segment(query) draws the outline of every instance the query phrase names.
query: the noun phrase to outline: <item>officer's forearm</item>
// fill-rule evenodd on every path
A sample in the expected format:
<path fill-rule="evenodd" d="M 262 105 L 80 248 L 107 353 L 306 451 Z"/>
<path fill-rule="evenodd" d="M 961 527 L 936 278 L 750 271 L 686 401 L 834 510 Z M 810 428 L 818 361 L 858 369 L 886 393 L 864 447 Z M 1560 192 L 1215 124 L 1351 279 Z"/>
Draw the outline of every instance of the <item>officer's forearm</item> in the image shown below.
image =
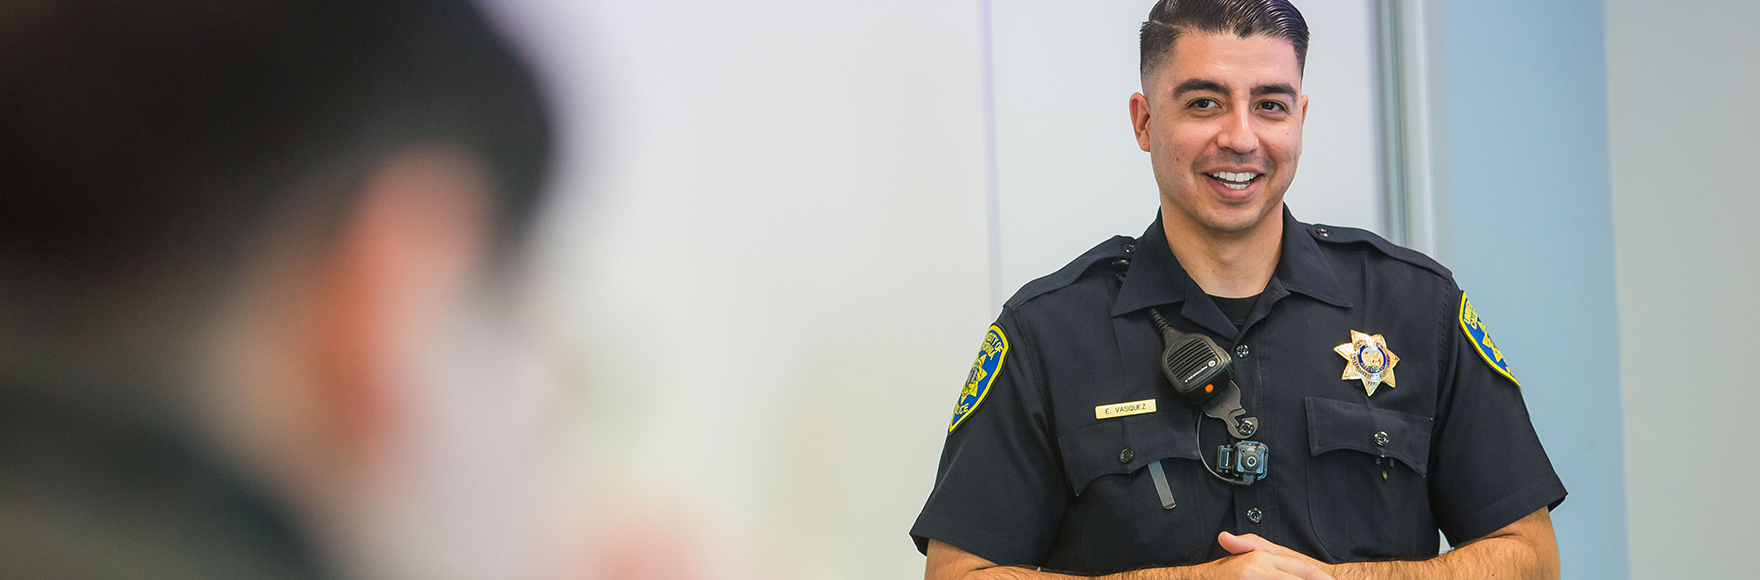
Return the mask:
<path fill-rule="evenodd" d="M 1292 577 L 1308 580 L 1336 580 L 1322 569 L 1325 565 L 1298 555 L 1257 552 L 1236 555 L 1196 566 L 1144 569 L 1097 577 L 1075 576 L 1013 566 L 1001 566 L 948 544 L 932 540 L 928 549 L 928 558 L 925 580 L 1090 580 L 1227 580 L 1239 578 Z"/>
<path fill-rule="evenodd" d="M 1088 578 L 1013 566 L 1000 566 L 956 547 L 936 540 L 930 540 L 925 580 L 1084 580 Z M 1133 571 L 1099 577 L 1100 580 L 1197 580 L 1204 577 L 1194 568 L 1158 568 Z"/>
<path fill-rule="evenodd" d="M 1200 580 L 1206 578 L 1197 567 L 1157 568 L 1137 570 L 1096 577 L 1076 576 L 1016 567 L 994 567 L 967 572 L 957 580 Z"/>
<path fill-rule="evenodd" d="M 1332 573 L 1338 580 L 1435 580 L 1502 578 L 1534 580 L 1554 580 L 1558 578 L 1558 568 L 1555 560 L 1548 565 L 1529 545 L 1512 538 L 1487 538 L 1429 560 L 1415 561 L 1373 562 L 1342 564 L 1333 568 Z"/>
<path fill-rule="evenodd" d="M 1432 559 L 1420 561 L 1351 563 L 1334 566 L 1330 572 L 1339 580 L 1438 580 L 1500 578 L 1535 580 L 1557 580 L 1560 574 L 1556 545 L 1547 510 L 1543 509 L 1490 535 Z"/>

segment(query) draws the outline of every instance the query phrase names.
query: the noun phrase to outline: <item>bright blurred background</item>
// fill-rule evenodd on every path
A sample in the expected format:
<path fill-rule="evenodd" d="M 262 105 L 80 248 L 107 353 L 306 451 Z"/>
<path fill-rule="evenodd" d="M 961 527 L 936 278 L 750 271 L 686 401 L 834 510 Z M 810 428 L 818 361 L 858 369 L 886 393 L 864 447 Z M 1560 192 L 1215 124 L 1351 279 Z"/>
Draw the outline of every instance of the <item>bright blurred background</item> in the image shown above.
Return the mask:
<path fill-rule="evenodd" d="M 906 535 L 930 489 L 953 403 L 986 328 L 1013 291 L 1114 234 L 1138 235 L 1154 216 L 1157 187 L 1128 127 L 1127 97 L 1138 88 L 1136 33 L 1153 0 L 901 0 L 897 2 L 475 0 L 539 74 L 558 148 L 526 253 L 494 254 L 496 212 L 539 166 L 544 117 L 522 73 L 466 5 L 311 3 L 266 8 L 193 0 L 114 12 L 100 2 L 1 4 L 0 71 L 0 102 L 24 102 L 0 124 L 0 158 L 66 162 L 5 168 L 0 187 L 30 181 L 3 211 L 0 282 L 0 577 L 236 577 L 251 562 L 298 578 L 327 568 L 355 578 L 868 579 L 921 577 L 924 561 Z M 1759 347 L 1760 229 L 1747 226 L 1760 203 L 1749 169 L 1760 156 L 1760 61 L 1760 2 L 1726 0 L 1297 0 L 1313 31 L 1303 90 L 1311 97 L 1302 165 L 1286 201 L 1298 219 L 1370 229 L 1450 266 L 1510 358 L 1538 432 L 1571 494 L 1554 516 L 1566 579 L 1739 578 L 1760 510 L 1749 411 L 1760 399 L 1745 364 Z M 160 256 L 133 246 L 93 215 L 178 241 Z M 81 262 L 68 257 L 96 237 L 124 259 Z M 134 212 L 157 203 L 181 208 L 183 221 Z M 209 230 L 237 230 L 236 247 L 204 243 Z M 329 141 L 282 143 L 311 125 Z"/>
<path fill-rule="evenodd" d="M 693 553 L 707 578 L 903 578 L 919 576 L 923 562 L 905 535 L 931 485 L 949 407 L 984 329 L 1008 294 L 1110 235 L 1140 233 L 1157 203 L 1145 156 L 1131 142 L 1125 100 L 1136 87 L 1135 31 L 1152 1 L 973 0 L 834 3 L 779 0 L 662 3 L 493 0 L 494 11 L 541 64 L 565 122 L 565 161 L 541 235 L 537 310 L 566 402 L 549 411 L 562 419 L 575 477 L 597 523 L 644 522 L 683 536 L 652 553 L 661 558 Z M 1753 355 L 1760 240 L 1743 224 L 1760 204 L 1746 170 L 1755 156 L 1756 36 L 1739 28 L 1760 18 L 1754 2 L 1605 0 L 1311 0 L 1299 3 L 1314 31 L 1306 84 L 1312 100 L 1304 161 L 1288 203 L 1302 220 L 1365 227 L 1433 255 L 1454 269 L 1511 355 L 1538 429 L 1572 496 L 1555 515 L 1567 578 L 1734 577 L 1760 502 L 1744 491 L 1757 474 L 1744 417 L 1758 397 L 1738 362 Z"/>

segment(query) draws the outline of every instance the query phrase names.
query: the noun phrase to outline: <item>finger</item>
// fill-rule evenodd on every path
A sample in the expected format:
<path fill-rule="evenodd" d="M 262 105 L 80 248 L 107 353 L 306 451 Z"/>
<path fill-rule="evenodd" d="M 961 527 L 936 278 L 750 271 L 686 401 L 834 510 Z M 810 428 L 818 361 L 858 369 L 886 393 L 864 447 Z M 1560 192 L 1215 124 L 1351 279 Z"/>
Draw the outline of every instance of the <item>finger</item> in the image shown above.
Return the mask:
<path fill-rule="evenodd" d="M 1253 551 L 1264 551 L 1283 554 L 1290 554 L 1290 551 L 1255 534 L 1234 535 L 1225 531 L 1220 533 L 1218 539 L 1219 544 L 1232 554 L 1238 554 Z"/>
<path fill-rule="evenodd" d="M 1334 578 L 1323 569 L 1316 562 L 1298 554 L 1292 555 L 1267 555 L 1267 562 L 1279 571 L 1289 574 L 1293 577 L 1305 580 L 1334 580 Z"/>
<path fill-rule="evenodd" d="M 1279 580 L 1335 580 L 1331 577 L 1323 574 L 1319 576 L 1313 576 L 1286 572 L 1281 570 L 1276 570 L 1273 577 Z"/>
<path fill-rule="evenodd" d="M 1335 580 L 1332 576 L 1328 575 L 1323 572 L 1314 572 L 1315 575 L 1291 573 L 1278 570 L 1273 577 L 1279 580 Z"/>
<path fill-rule="evenodd" d="M 1294 557 L 1306 560 L 1312 561 L 1312 559 L 1301 553 L 1254 534 L 1246 534 L 1236 537 L 1245 541 L 1250 544 L 1253 550 Z"/>
<path fill-rule="evenodd" d="M 1225 531 L 1219 533 L 1218 540 L 1219 545 L 1232 554 L 1240 554 L 1256 550 L 1258 547 L 1245 536 L 1237 536 Z"/>
<path fill-rule="evenodd" d="M 1336 580 L 1321 568 L 1306 564 L 1298 559 L 1272 555 L 1262 552 L 1256 552 L 1251 554 L 1231 556 L 1227 559 L 1242 558 L 1234 575 L 1224 574 L 1229 577 L 1241 580 Z"/>

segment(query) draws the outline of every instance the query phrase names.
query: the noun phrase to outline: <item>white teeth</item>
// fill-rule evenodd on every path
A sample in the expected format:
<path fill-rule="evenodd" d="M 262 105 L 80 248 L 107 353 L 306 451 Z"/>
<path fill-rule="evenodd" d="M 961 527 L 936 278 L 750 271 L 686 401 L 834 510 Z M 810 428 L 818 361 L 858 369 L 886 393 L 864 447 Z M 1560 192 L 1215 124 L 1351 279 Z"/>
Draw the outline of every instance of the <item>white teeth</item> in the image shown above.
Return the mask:
<path fill-rule="evenodd" d="M 1250 184 L 1242 183 L 1236 183 L 1224 181 L 1223 184 L 1226 187 L 1232 190 L 1242 190 L 1247 188 Z"/>
<path fill-rule="evenodd" d="M 1216 172 L 1209 174 L 1225 182 L 1224 185 L 1228 186 L 1232 189 L 1244 189 L 1248 183 L 1260 175 L 1256 173 L 1246 172 L 1237 173 L 1233 172 Z M 1241 184 L 1240 187 L 1234 187 L 1236 183 Z"/>

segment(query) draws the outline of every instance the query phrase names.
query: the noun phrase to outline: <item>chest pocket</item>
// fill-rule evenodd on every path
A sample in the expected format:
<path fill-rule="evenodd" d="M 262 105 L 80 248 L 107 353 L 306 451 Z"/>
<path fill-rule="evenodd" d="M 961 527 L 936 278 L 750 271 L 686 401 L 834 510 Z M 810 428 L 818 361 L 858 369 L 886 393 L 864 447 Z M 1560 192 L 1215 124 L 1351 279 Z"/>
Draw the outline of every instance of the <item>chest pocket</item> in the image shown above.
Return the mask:
<path fill-rule="evenodd" d="M 1306 398 L 1306 406 L 1311 459 L 1308 472 L 1309 511 L 1317 539 L 1336 560 L 1348 560 L 1426 557 L 1437 554 L 1438 538 L 1429 505 L 1427 477 L 1432 418 L 1325 398 Z"/>
<path fill-rule="evenodd" d="M 1195 410 L 1166 404 L 1161 412 L 1101 421 L 1063 435 L 1058 441 L 1070 489 L 1074 495 L 1066 511 L 1062 528 L 1046 562 L 1046 567 L 1096 574 L 1113 573 L 1145 566 L 1201 563 L 1215 539 L 1212 523 L 1200 517 L 1206 508 L 1219 509 L 1226 503 L 1207 499 L 1199 458 Z M 1163 509 L 1148 464 L 1160 460 L 1178 506 L 1173 509 Z"/>
<path fill-rule="evenodd" d="M 1154 414 L 1104 420 L 1060 437 L 1059 442 L 1071 490 L 1078 496 L 1082 495 L 1090 483 L 1099 477 L 1112 474 L 1130 474 L 1159 459 L 1199 459 L 1199 444 L 1190 422 L 1182 429 L 1174 417 L 1186 417 L 1186 413 L 1164 411 Z"/>

